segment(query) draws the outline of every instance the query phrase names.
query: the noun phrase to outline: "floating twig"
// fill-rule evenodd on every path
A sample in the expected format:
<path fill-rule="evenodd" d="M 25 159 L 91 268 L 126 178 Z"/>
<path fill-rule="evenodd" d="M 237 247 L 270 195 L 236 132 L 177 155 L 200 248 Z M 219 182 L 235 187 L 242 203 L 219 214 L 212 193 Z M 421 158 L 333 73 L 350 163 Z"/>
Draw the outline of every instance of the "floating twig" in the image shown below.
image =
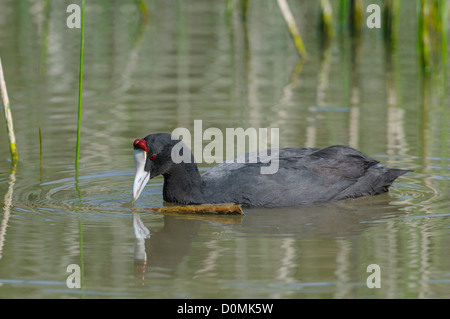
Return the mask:
<path fill-rule="evenodd" d="M 182 214 L 203 214 L 226 215 L 244 215 L 241 205 L 231 204 L 208 204 L 194 205 L 176 206 L 172 206 L 149 208 L 135 208 L 138 210 L 152 211 L 156 213 L 163 214 L 171 213 Z"/>

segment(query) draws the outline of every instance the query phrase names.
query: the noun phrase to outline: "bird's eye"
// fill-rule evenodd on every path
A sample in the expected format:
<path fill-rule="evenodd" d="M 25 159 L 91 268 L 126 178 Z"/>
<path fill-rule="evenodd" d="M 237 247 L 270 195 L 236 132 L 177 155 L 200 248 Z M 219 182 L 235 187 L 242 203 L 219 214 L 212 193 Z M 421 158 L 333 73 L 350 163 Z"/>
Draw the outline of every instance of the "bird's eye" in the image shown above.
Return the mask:
<path fill-rule="evenodd" d="M 153 154 L 149 156 L 150 161 L 151 160 L 154 160 L 156 158 L 156 154 Z"/>

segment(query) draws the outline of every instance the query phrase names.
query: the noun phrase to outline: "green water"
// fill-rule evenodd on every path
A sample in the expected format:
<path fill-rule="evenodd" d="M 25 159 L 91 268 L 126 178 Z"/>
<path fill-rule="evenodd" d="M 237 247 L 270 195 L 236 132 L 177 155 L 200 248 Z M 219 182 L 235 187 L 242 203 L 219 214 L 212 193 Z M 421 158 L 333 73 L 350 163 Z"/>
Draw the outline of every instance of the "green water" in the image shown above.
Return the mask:
<path fill-rule="evenodd" d="M 291 4 L 308 51 L 308 59 L 301 65 L 275 1 L 251 1 L 246 18 L 242 18 L 239 5 L 227 11 L 226 1 L 149 1 L 150 20 L 141 20 L 136 1 L 87 1 L 80 167 L 77 182 L 75 168 L 80 30 L 66 27 L 66 6 L 77 1 L 4 0 L 0 2 L 0 49 L 14 120 L 20 163 L 12 173 L 6 127 L 0 120 L 0 298 L 450 298 L 450 254 L 447 245 L 450 239 L 449 184 L 450 177 L 449 86 L 445 80 L 448 65 L 428 78 L 422 77 L 416 45 L 416 5 L 403 2 L 397 47 L 392 53 L 385 48 L 381 30 L 363 28 L 359 42 L 337 32 L 327 47 L 321 43 L 317 29 L 318 8 L 313 1 Z M 170 132 L 176 127 L 192 128 L 197 119 L 203 120 L 203 127 L 280 128 L 280 147 L 323 147 L 334 144 L 347 144 L 392 167 L 415 170 L 395 182 L 389 194 L 306 207 L 275 209 L 246 209 L 243 218 L 184 217 L 164 216 L 142 211 L 138 215 L 151 233 L 150 239 L 136 240 L 130 204 L 134 172 L 132 141 L 154 132 Z M 138 208 L 162 206 L 162 178 L 152 179 L 134 206 Z M 82 271 L 81 289 L 67 287 L 68 266 L 76 263 Z M 381 288 L 367 288 L 370 264 L 379 264 Z M 39 123 L 42 129 L 43 165 L 40 169 Z M 202 173 L 211 165 L 202 164 Z"/>

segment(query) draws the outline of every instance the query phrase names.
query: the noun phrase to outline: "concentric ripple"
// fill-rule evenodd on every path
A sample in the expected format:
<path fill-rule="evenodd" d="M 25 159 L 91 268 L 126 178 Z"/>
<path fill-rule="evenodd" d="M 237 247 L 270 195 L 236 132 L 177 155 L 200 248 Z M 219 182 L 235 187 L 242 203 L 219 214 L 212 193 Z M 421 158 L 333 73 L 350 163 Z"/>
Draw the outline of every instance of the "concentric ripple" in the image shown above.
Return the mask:
<path fill-rule="evenodd" d="M 102 171 L 95 173 L 84 175 L 80 175 L 77 180 L 74 176 L 45 182 L 37 184 L 27 183 L 22 183 L 20 179 L 17 180 L 14 187 L 15 198 L 13 202 L 13 206 L 19 209 L 38 214 L 43 214 L 47 217 L 50 215 L 56 216 L 69 213 L 85 212 L 92 217 L 98 217 L 105 214 L 111 214 L 129 216 L 132 207 L 140 208 L 145 207 L 156 207 L 162 205 L 162 196 L 161 192 L 162 184 L 162 180 L 157 180 L 148 184 L 138 202 L 132 203 L 132 183 L 134 176 L 134 170 L 118 170 L 114 171 Z"/>

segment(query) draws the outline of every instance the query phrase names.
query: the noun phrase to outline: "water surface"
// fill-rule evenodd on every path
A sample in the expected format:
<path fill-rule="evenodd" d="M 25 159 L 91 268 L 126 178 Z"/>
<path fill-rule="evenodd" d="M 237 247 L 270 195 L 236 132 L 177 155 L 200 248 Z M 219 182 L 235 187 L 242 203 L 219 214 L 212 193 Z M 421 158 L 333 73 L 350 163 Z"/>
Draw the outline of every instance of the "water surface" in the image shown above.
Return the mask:
<path fill-rule="evenodd" d="M 450 217 L 449 178 L 450 156 L 448 86 L 441 73 L 428 79 L 421 76 L 416 49 L 415 3 L 402 6 L 401 36 L 395 51 L 386 50 L 380 31 L 364 29 L 359 43 L 337 34 L 327 46 L 320 41 L 316 23 L 317 7 L 311 4 L 293 5 L 310 57 L 301 65 L 275 1 L 252 2 L 247 18 L 243 20 L 238 9 L 229 11 L 221 1 L 148 1 L 151 14 L 148 22 L 140 17 L 135 1 L 88 1 L 87 8 L 84 92 L 79 177 L 75 170 L 79 42 L 79 30 L 65 27 L 67 1 L 6 1 L 0 2 L 0 55 L 4 65 L 14 121 L 20 162 L 12 172 L 5 123 L 0 120 L 0 196 L 3 206 L 0 216 L 0 298 L 450 298 Z M 161 216 L 140 208 L 162 206 L 162 178 L 152 179 L 131 211 L 131 191 L 134 172 L 132 141 L 154 132 L 170 132 L 177 127 L 192 129 L 195 120 L 202 119 L 204 128 L 251 127 L 274 127 L 280 129 L 280 147 L 323 147 L 334 144 L 347 144 L 392 167 L 415 170 L 396 181 L 389 194 L 311 206 L 277 209 L 245 209 L 245 216 L 222 218 L 206 216 Z M 83 272 L 81 289 L 69 289 L 66 284 L 69 264 L 78 264 Z M 369 264 L 379 264 L 381 271 L 381 288 L 368 289 L 366 282 Z M 136 239 L 132 220 L 138 217 L 151 233 L 150 239 Z M 39 123 L 42 129 L 43 167 L 39 166 Z M 202 164 L 202 173 L 211 165 Z"/>

